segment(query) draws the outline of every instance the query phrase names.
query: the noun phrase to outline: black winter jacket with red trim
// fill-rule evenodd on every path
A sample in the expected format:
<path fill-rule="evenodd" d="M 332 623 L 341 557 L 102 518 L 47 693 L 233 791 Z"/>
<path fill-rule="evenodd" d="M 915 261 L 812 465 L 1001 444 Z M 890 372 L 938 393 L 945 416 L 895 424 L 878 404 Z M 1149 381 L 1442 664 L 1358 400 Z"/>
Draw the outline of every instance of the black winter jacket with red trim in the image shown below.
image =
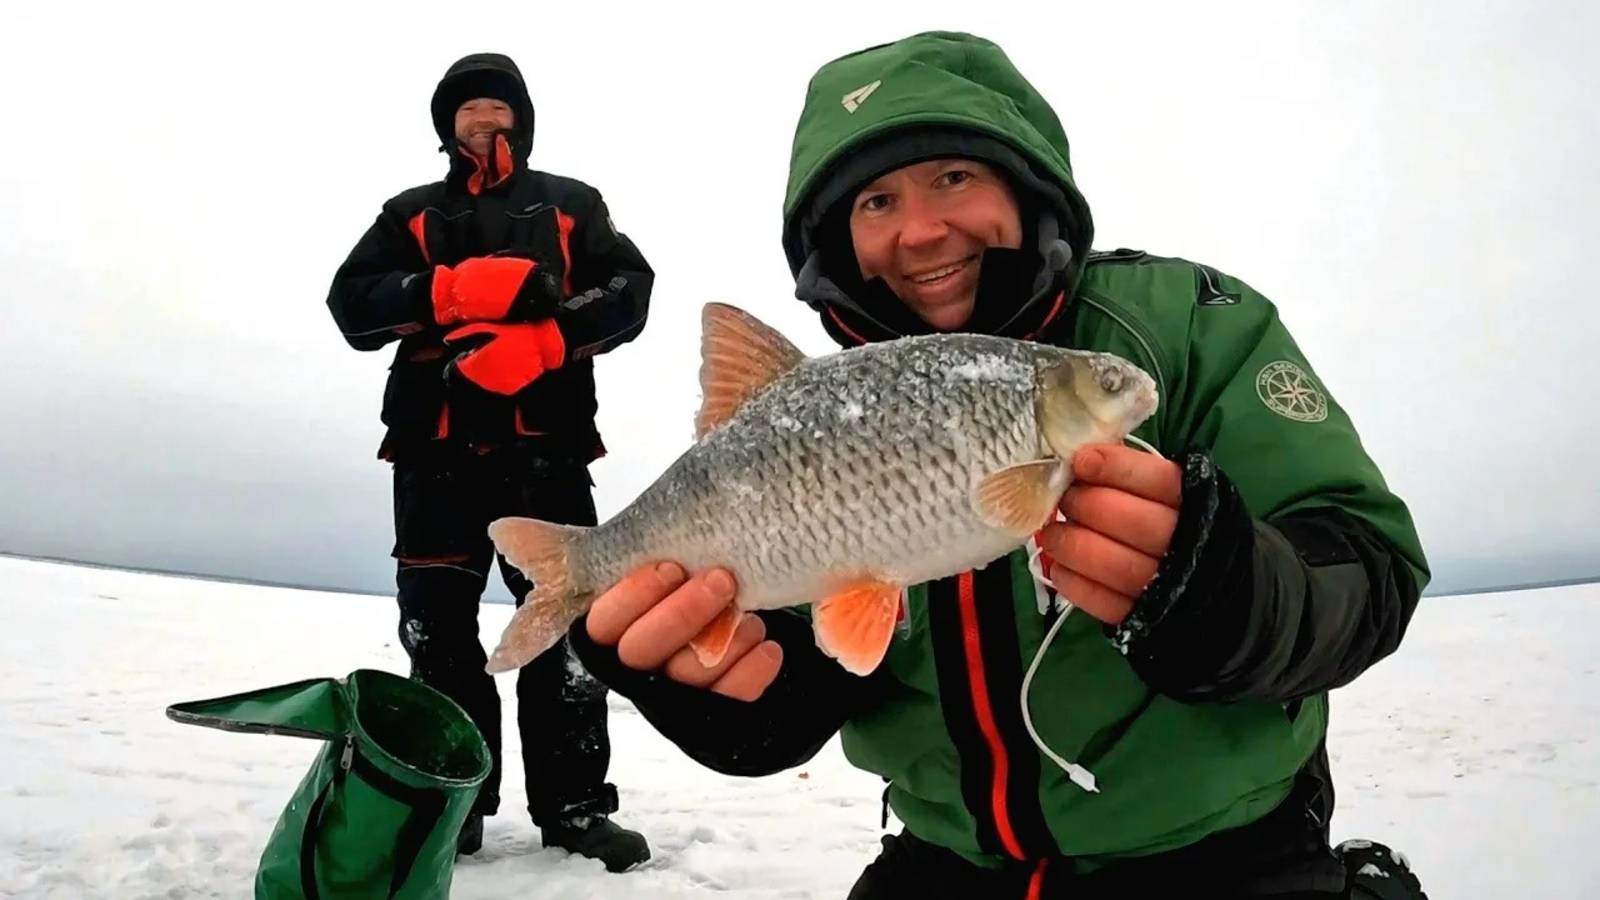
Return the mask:
<path fill-rule="evenodd" d="M 524 168 L 520 154 L 512 154 L 510 171 L 496 179 L 484 162 L 457 151 L 446 180 L 410 189 L 389 200 L 336 273 L 326 302 L 347 342 L 357 350 L 373 350 L 399 340 L 383 398 L 382 419 L 388 429 L 380 455 L 404 454 L 407 448 L 437 440 L 493 445 L 516 441 L 543 443 L 555 454 L 591 459 L 604 452 L 594 420 L 597 407 L 592 358 L 636 337 L 645 325 L 654 272 L 630 239 L 615 230 L 600 192 L 579 181 Z M 434 266 L 453 266 L 468 258 L 497 254 L 532 257 L 544 268 L 561 268 L 565 290 L 554 316 L 567 347 L 565 365 L 542 375 L 512 398 L 490 394 L 462 378 L 447 378 L 447 364 L 456 352 L 442 341 L 449 328 L 435 324 L 431 299 Z"/>

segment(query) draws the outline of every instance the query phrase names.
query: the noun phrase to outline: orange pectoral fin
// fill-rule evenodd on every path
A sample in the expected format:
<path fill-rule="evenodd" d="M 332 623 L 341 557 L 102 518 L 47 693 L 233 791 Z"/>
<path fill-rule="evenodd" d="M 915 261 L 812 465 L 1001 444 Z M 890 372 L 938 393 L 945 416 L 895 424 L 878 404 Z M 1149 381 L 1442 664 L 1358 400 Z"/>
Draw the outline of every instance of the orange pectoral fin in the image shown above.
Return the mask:
<path fill-rule="evenodd" d="M 734 604 L 729 604 L 714 620 L 707 624 L 703 630 L 689 641 L 689 645 L 694 652 L 699 663 L 706 668 L 713 668 L 722 661 L 730 645 L 739 624 L 745 614 Z"/>
<path fill-rule="evenodd" d="M 882 662 L 893 635 L 900 609 L 902 590 L 900 585 L 878 581 L 864 581 L 853 584 L 814 604 L 813 609 L 814 630 L 818 646 L 848 671 L 858 675 L 867 675 Z"/>

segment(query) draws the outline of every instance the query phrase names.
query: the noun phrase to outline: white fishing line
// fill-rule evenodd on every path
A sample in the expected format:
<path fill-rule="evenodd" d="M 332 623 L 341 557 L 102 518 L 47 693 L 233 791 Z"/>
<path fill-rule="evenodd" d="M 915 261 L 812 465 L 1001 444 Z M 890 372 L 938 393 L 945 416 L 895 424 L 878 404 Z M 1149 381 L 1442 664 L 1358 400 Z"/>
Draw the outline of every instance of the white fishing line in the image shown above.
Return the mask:
<path fill-rule="evenodd" d="M 1153 445 L 1134 435 L 1130 434 L 1125 437 L 1125 441 L 1132 444 L 1146 452 L 1160 456 L 1160 452 Z"/>
<path fill-rule="evenodd" d="M 1039 735 L 1032 721 L 1029 698 L 1031 684 L 1045 654 L 1061 628 L 1075 608 L 1067 596 L 1043 572 L 1039 560 L 1042 550 L 1037 548 L 1030 555 L 1028 567 L 1033 574 L 1056 591 L 1060 615 L 1051 627 L 1033 658 L 1023 680 L 1019 700 L 1026 730 L 1039 750 L 1061 768 L 1079 788 L 1094 793 L 1099 792 L 1095 776 L 1086 768 L 1064 758 L 1049 747 Z M 1159 451 L 1147 442 L 1133 435 L 1127 435 L 1126 441 L 1150 453 L 1160 455 Z"/>
<path fill-rule="evenodd" d="M 1021 709 L 1026 729 L 1038 749 L 1064 770 L 1072 781 L 1088 792 L 1098 792 L 1095 776 L 1086 768 L 1063 758 L 1048 746 L 1039 735 L 1032 721 L 1029 702 L 1029 693 L 1032 681 L 1047 649 L 1064 623 L 1075 608 L 1065 597 L 1058 592 L 1059 603 L 1062 608 L 1061 614 L 1049 630 L 1039 650 L 1035 655 L 1022 683 L 1021 694 Z"/>

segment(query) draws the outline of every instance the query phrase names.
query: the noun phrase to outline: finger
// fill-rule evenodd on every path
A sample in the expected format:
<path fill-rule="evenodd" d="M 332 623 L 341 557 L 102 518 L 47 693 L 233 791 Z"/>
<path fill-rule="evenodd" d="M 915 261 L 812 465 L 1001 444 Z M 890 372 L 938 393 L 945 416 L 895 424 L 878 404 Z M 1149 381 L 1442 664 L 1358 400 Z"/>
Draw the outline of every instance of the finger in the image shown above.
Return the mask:
<path fill-rule="evenodd" d="M 1095 485 L 1075 484 L 1064 495 L 1060 508 L 1068 518 L 1153 557 L 1165 555 L 1178 520 L 1178 511 L 1171 507 L 1119 489 Z"/>
<path fill-rule="evenodd" d="M 686 575 L 681 566 L 672 562 L 662 562 L 638 567 L 624 576 L 622 580 L 602 594 L 592 605 L 587 618 L 587 632 L 592 641 L 603 646 L 613 646 L 619 641 L 625 631 L 642 615 L 661 601 L 684 582 Z"/>
<path fill-rule="evenodd" d="M 1126 595 L 1138 596 L 1155 575 L 1159 564 L 1157 559 L 1075 522 L 1050 524 L 1041 534 L 1040 547 L 1057 564 Z"/>
<path fill-rule="evenodd" d="M 1182 469 L 1175 463 L 1159 456 L 1131 448 L 1114 445 L 1092 445 L 1081 448 L 1073 457 L 1073 475 L 1081 482 L 1117 488 L 1176 509 L 1181 503 Z"/>
<path fill-rule="evenodd" d="M 444 343 L 454 345 L 473 338 L 482 337 L 486 339 L 473 342 L 478 346 L 485 345 L 498 335 L 495 326 L 485 323 L 477 323 L 458 328 L 447 333 L 444 337 Z"/>
<path fill-rule="evenodd" d="M 685 647 L 675 652 L 665 665 L 663 671 L 671 679 L 696 687 L 704 688 L 710 686 L 735 665 L 739 659 L 765 640 L 766 628 L 763 620 L 757 615 L 747 615 L 742 618 L 722 659 L 717 665 L 709 668 L 701 665 L 693 649 Z"/>
<path fill-rule="evenodd" d="M 1114 625 L 1120 625 L 1131 611 L 1135 599 L 1058 565 L 1051 569 L 1051 580 L 1058 593 L 1074 606 L 1099 621 Z"/>
<path fill-rule="evenodd" d="M 782 647 L 775 642 L 767 641 L 760 644 L 736 662 L 732 668 L 712 686 L 711 690 L 719 694 L 748 702 L 758 699 L 777 677 L 783 658 Z"/>
<path fill-rule="evenodd" d="M 726 570 L 713 569 L 694 576 L 663 600 L 647 609 L 622 635 L 617 644 L 618 655 L 623 663 L 635 669 L 656 670 L 723 611 L 733 599 L 736 590 L 733 578 Z"/>

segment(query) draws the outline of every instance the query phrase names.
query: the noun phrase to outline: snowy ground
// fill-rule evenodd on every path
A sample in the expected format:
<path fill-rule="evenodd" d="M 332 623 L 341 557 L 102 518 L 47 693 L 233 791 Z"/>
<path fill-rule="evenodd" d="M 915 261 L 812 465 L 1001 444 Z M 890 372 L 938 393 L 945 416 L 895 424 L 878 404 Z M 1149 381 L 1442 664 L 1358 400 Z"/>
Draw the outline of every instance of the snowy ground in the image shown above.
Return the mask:
<path fill-rule="evenodd" d="M 0 558 L 0 895 L 44 898 L 247 897 L 260 845 L 316 748 L 298 739 L 231 734 L 173 724 L 162 715 L 167 704 L 368 666 L 404 672 L 404 658 L 393 638 L 392 603 L 379 598 L 214 583 Z M 1341 797 L 1335 837 L 1374 836 L 1406 851 L 1434 898 L 1600 897 L 1600 861 L 1591 848 L 1600 824 L 1600 664 L 1594 653 L 1600 631 L 1600 585 L 1425 601 L 1404 651 L 1334 697 L 1333 755 Z M 613 700 L 614 779 L 621 789 L 625 821 L 650 836 L 656 857 L 646 868 L 620 877 L 603 873 L 600 864 L 541 849 L 526 818 L 516 770 L 507 779 L 502 815 L 490 821 L 484 853 L 457 866 L 455 897 L 467 898 L 699 897 L 840 898 L 877 847 L 880 783 L 849 768 L 832 746 L 804 770 L 758 780 L 732 780 L 698 768 L 653 732 L 624 701 Z M 490 605 L 483 611 L 484 632 L 496 636 L 510 608 Z"/>

